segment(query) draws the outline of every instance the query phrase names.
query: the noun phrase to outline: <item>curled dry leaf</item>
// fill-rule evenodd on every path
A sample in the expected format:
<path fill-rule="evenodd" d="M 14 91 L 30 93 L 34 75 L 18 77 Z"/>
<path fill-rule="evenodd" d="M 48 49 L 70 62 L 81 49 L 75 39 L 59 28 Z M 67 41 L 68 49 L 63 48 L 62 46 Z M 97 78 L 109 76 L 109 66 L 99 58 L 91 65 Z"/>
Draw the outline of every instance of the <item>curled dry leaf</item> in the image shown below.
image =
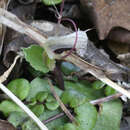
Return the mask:
<path fill-rule="evenodd" d="M 130 30 L 130 12 L 130 1 L 128 0 L 80 0 L 81 3 L 86 13 L 89 12 L 89 15 L 91 15 L 92 20 L 98 31 L 99 37 L 101 40 L 105 39 L 112 28 L 116 27 L 120 27 L 124 28 L 128 30 Z"/>

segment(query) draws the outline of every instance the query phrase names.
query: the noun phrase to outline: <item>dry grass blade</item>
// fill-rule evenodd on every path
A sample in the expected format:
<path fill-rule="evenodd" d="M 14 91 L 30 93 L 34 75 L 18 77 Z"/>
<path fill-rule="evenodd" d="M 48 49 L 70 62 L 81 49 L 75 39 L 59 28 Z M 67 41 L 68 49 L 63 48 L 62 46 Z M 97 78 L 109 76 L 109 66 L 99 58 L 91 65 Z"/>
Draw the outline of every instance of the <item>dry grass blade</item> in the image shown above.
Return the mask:
<path fill-rule="evenodd" d="M 16 56 L 13 63 L 7 71 L 6 70 L 2 76 L 0 76 L 0 81 L 1 83 L 5 81 L 6 80 L 13 69 L 17 61 L 20 57 L 19 55 L 17 56 Z"/>

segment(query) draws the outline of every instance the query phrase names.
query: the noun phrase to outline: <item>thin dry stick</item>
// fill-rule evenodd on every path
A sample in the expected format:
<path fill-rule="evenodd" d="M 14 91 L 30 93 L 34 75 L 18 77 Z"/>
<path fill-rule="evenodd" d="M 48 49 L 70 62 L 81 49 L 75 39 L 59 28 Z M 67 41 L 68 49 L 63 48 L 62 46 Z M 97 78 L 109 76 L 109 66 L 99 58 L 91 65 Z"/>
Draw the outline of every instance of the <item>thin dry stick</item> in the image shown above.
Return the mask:
<path fill-rule="evenodd" d="M 24 112 L 25 111 L 34 121 L 39 127 L 40 128 L 42 129 L 40 130 L 48 130 L 46 126 L 37 118 L 33 112 L 20 101 L 11 91 L 6 88 L 7 87 L 3 85 L 2 82 L 4 82 L 6 80 L 13 69 L 18 59 L 19 58 L 20 58 L 19 54 L 18 57 L 17 55 L 13 63 L 7 71 L 1 76 L 0 77 L 0 88 L 4 93 L 8 95 L 8 97 L 10 97 L 19 107 L 20 105 L 21 110 L 22 108 Z"/>
<path fill-rule="evenodd" d="M 46 120 L 42 121 L 45 125 L 46 124 L 52 121 L 60 118 L 64 116 L 65 114 L 66 113 L 63 112 L 59 113 L 51 117 Z"/>
<path fill-rule="evenodd" d="M 102 98 L 90 101 L 91 104 L 95 105 L 99 104 L 110 101 L 111 100 L 117 99 L 118 98 L 122 96 L 122 94 L 120 93 L 116 93 L 118 94 L 115 94 Z"/>
<path fill-rule="evenodd" d="M 54 89 L 54 87 L 49 79 L 48 78 L 48 82 L 51 88 L 51 90 L 54 96 L 60 105 L 60 106 L 64 112 L 73 123 L 77 124 L 77 122 L 70 112 L 65 106 L 62 102 L 59 97 L 56 93 Z"/>

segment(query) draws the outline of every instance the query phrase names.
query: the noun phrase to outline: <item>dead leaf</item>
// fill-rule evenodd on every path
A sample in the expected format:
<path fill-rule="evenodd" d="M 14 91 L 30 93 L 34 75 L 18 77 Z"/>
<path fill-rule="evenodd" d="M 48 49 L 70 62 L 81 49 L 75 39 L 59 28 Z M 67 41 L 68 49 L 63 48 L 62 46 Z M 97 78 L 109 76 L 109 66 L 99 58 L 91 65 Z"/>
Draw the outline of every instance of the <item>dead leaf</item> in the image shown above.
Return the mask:
<path fill-rule="evenodd" d="M 124 28 L 128 30 L 130 30 L 130 0 L 80 0 L 81 3 L 84 8 L 89 14 L 90 12 L 90 17 L 93 17 L 92 20 L 97 29 L 99 37 L 101 40 L 105 39 L 110 31 L 113 27 L 120 27 Z M 87 8 L 89 9 L 86 9 Z"/>
<path fill-rule="evenodd" d="M 0 130 L 16 130 L 16 128 L 11 124 L 7 121 L 4 120 L 0 120 Z"/>

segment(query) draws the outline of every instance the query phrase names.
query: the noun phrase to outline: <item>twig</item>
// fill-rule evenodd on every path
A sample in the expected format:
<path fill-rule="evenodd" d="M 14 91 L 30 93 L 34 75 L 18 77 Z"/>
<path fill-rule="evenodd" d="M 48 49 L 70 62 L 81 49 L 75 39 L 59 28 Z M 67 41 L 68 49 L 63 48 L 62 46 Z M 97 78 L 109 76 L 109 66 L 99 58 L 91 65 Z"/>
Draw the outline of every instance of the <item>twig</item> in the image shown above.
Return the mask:
<path fill-rule="evenodd" d="M 91 104 L 95 105 L 99 104 L 110 101 L 111 100 L 113 100 L 118 98 L 123 95 L 122 94 L 118 93 L 116 94 L 102 98 L 90 101 Z M 43 121 L 44 124 L 50 123 L 52 121 L 60 118 L 66 115 L 64 114 L 66 113 L 62 112 L 60 113 L 59 113 L 51 117 L 46 120 Z"/>
<path fill-rule="evenodd" d="M 7 87 L 3 85 L 2 82 L 4 82 L 7 78 L 13 69 L 18 59 L 19 58 L 20 58 L 19 54 L 18 57 L 17 55 L 13 63 L 7 71 L 1 76 L 0 77 L 0 88 L 7 96 L 8 94 L 8 98 L 9 96 L 22 110 L 23 108 L 23 112 L 24 110 L 34 121 L 39 127 L 40 128 L 42 129 L 40 130 L 48 130 L 46 126 L 37 118 L 33 112 L 20 101 L 10 90 L 6 88 Z"/>
<path fill-rule="evenodd" d="M 44 124 L 47 124 L 52 121 L 60 118 L 64 116 L 66 114 L 63 112 L 60 113 L 55 115 L 51 117 L 46 120 L 42 121 Z"/>
<path fill-rule="evenodd" d="M 64 112 L 72 122 L 73 123 L 77 124 L 77 122 L 70 112 L 65 106 L 62 102 L 59 97 L 56 93 L 52 84 L 50 80 L 48 78 L 48 82 L 51 88 L 51 90 L 54 96 L 60 105 L 60 106 Z"/>
<path fill-rule="evenodd" d="M 118 98 L 122 96 L 122 94 L 120 93 L 116 93 L 118 94 L 113 94 L 113 95 L 102 98 L 91 101 L 89 102 L 94 105 L 95 105 L 99 104 L 110 101 L 111 100 L 117 99 Z"/>

